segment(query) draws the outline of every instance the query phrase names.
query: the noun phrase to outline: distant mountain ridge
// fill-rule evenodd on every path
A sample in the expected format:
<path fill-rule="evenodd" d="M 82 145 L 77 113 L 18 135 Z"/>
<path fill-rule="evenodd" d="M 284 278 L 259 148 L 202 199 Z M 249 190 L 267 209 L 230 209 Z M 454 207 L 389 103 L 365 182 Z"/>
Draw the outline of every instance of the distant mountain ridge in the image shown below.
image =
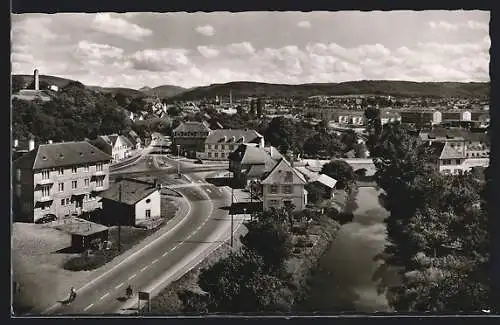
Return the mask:
<path fill-rule="evenodd" d="M 399 96 L 453 97 L 479 97 L 490 98 L 490 82 L 472 82 L 468 83 L 450 82 L 418 82 L 402 81 L 366 80 L 364 81 L 353 81 L 338 83 L 315 83 L 294 85 L 262 83 L 258 82 L 240 81 L 196 87 L 188 89 L 172 85 L 163 85 L 155 87 L 144 86 L 138 90 L 129 88 L 115 87 L 85 86 L 90 89 L 101 92 L 115 94 L 119 93 L 131 97 L 156 96 L 173 100 L 193 100 L 205 98 L 228 97 L 231 90 L 233 98 L 254 96 L 271 97 L 285 97 L 289 96 L 306 97 L 317 95 L 365 95 L 369 94 Z M 55 85 L 59 87 L 63 87 L 73 80 L 47 75 L 40 75 L 40 81 Z M 12 77 L 21 78 L 26 86 L 33 80 L 33 75 L 12 75 Z"/>
<path fill-rule="evenodd" d="M 172 100 L 192 100 L 204 98 L 215 98 L 215 96 L 229 96 L 229 92 L 231 91 L 233 98 L 240 97 L 260 96 L 265 97 L 283 97 L 288 96 L 307 97 L 317 95 L 366 95 L 371 94 L 380 95 L 403 96 L 449 97 L 481 97 L 488 98 L 490 94 L 490 86 L 489 82 L 472 82 L 468 83 L 448 82 L 420 82 L 375 80 L 373 81 L 354 81 L 338 83 L 317 83 L 293 85 L 261 83 L 257 82 L 240 81 L 221 84 L 214 84 L 207 86 L 197 87 L 177 95 L 170 98 Z"/>

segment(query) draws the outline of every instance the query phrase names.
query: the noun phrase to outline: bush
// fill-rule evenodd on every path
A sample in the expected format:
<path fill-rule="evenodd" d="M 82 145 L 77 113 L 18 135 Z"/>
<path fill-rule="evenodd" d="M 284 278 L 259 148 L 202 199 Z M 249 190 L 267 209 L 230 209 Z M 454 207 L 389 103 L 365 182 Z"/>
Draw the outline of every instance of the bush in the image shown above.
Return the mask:
<path fill-rule="evenodd" d="M 107 257 L 103 254 L 99 254 L 91 255 L 83 254 L 79 256 L 71 259 L 70 259 L 64 263 L 64 269 L 71 271 L 86 271 L 96 269 L 103 265 L 107 262 Z"/>

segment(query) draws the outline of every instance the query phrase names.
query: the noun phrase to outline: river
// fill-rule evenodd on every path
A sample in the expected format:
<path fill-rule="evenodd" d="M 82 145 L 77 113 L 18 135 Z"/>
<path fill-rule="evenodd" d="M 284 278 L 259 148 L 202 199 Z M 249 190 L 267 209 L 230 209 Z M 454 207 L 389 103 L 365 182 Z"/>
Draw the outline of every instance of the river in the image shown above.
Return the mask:
<path fill-rule="evenodd" d="M 319 265 L 311 280 L 311 293 L 307 300 L 301 304 L 300 309 L 304 311 L 333 312 L 348 311 L 365 312 L 388 311 L 387 301 L 385 296 L 377 294 L 376 283 L 371 279 L 378 265 L 373 259 L 376 255 L 382 251 L 386 243 L 386 228 L 383 221 L 387 217 L 388 213 L 380 204 L 378 200 L 379 191 L 372 187 L 360 187 L 356 200 L 357 208 L 353 211 L 354 217 L 353 221 L 342 226 L 336 238 L 326 253 L 321 257 Z M 388 277 L 395 279 L 395 274 Z"/>

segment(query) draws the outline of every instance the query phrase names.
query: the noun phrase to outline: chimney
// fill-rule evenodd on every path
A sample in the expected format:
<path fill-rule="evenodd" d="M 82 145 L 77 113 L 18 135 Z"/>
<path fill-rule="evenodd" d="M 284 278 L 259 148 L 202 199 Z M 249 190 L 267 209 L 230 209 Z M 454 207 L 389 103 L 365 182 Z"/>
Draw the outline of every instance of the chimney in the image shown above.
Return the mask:
<path fill-rule="evenodd" d="M 14 146 L 13 144 L 14 148 L 17 148 L 19 144 L 18 141 L 18 139 L 14 139 Z"/>
<path fill-rule="evenodd" d="M 38 69 L 35 69 L 34 72 L 34 88 L 35 90 L 39 90 L 39 73 Z"/>
<path fill-rule="evenodd" d="M 34 139 L 30 139 L 29 142 L 29 151 L 31 151 L 35 149 L 35 143 Z"/>

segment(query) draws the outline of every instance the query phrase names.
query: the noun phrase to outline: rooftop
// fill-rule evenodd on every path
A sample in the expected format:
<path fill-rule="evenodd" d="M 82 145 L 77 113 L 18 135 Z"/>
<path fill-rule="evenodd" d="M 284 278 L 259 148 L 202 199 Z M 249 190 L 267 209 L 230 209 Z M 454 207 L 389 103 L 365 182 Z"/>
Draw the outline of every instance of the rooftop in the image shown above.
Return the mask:
<path fill-rule="evenodd" d="M 210 132 L 210 133 L 206 140 L 207 143 L 241 143 L 254 142 L 260 140 L 263 136 L 254 130 L 244 129 L 218 129 Z"/>
<path fill-rule="evenodd" d="M 27 168 L 35 170 L 50 168 L 88 164 L 100 162 L 106 162 L 111 160 L 111 156 L 86 141 L 79 141 L 77 142 L 65 142 L 49 144 L 41 144 L 33 150 L 15 160 L 14 164 L 21 168 Z"/>
<path fill-rule="evenodd" d="M 157 190 L 154 184 L 148 182 L 132 179 L 123 179 L 114 183 L 110 183 L 109 188 L 101 193 L 100 196 L 105 199 L 121 202 L 128 205 L 133 205 Z M 121 201 L 120 198 L 120 184 L 121 186 Z"/>
<path fill-rule="evenodd" d="M 174 132 L 209 132 L 210 130 L 206 124 L 201 122 L 192 121 L 188 121 L 188 122 L 181 123 L 178 127 L 174 129 Z"/>
<path fill-rule="evenodd" d="M 82 219 L 78 218 L 74 218 L 68 223 L 63 223 L 54 227 L 55 228 L 64 232 L 68 233 L 72 235 L 88 236 L 90 235 L 108 230 L 108 227 Z"/>

